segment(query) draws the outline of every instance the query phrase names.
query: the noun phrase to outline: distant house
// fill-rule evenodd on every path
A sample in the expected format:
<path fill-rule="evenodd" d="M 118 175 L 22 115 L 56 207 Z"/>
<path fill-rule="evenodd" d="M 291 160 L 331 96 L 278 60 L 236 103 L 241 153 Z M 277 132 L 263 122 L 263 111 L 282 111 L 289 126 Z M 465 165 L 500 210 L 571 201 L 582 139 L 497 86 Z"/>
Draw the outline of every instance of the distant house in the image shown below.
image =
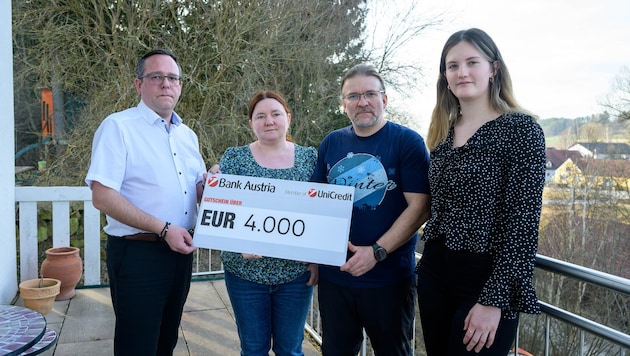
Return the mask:
<path fill-rule="evenodd" d="M 597 187 L 605 189 L 610 189 L 630 191 L 630 160 L 616 159 L 604 159 L 578 158 L 576 159 L 567 159 L 561 166 L 557 168 L 555 174 L 552 179 L 553 183 L 564 185 L 582 185 L 587 184 L 591 187 Z"/>
<path fill-rule="evenodd" d="M 630 159 L 630 145 L 626 143 L 614 143 L 592 142 L 585 142 L 579 143 L 579 142 L 568 148 L 570 150 L 579 151 L 583 157 L 598 159 Z"/>
<path fill-rule="evenodd" d="M 556 169 L 562 165 L 567 159 L 573 159 L 574 162 L 578 158 L 582 157 L 582 155 L 579 151 L 565 150 L 560 150 L 553 148 L 549 148 L 545 150 L 546 156 L 546 162 L 545 169 L 546 167 L 545 181 L 547 182 L 551 181 L 553 176 L 555 175 Z"/>

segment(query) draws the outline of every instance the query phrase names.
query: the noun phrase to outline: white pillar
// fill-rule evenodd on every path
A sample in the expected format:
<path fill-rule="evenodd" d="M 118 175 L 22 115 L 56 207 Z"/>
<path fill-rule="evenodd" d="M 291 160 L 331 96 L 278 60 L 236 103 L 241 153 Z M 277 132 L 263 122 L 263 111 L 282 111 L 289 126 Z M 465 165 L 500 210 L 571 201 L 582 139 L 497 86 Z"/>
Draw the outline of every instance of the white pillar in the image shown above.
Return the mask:
<path fill-rule="evenodd" d="M 17 294 L 17 269 L 15 217 L 15 168 L 14 157 L 15 153 L 14 126 L 13 64 L 12 49 L 12 18 L 11 1 L 0 1 L 0 62 L 5 75 L 0 82 L 0 107 L 2 111 L 0 121 L 4 127 L 0 131 L 0 141 L 3 149 L 0 149 L 0 224 L 2 228 L 0 234 L 0 304 L 10 304 Z"/>

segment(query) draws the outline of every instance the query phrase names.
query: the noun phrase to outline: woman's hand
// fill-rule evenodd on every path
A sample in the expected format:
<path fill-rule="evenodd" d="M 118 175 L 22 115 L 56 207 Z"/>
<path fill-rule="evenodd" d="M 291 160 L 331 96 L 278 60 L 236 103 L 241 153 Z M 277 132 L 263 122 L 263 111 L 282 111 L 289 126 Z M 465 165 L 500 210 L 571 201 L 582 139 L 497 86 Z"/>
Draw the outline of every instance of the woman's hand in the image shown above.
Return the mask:
<path fill-rule="evenodd" d="M 242 253 L 243 258 L 246 259 L 258 259 L 262 258 L 262 256 L 254 254 Z"/>
<path fill-rule="evenodd" d="M 318 269 L 318 264 L 313 263 L 309 263 L 308 270 L 311 272 L 310 277 L 306 284 L 309 286 L 313 286 L 317 285 L 318 281 L 319 274 Z"/>
<path fill-rule="evenodd" d="M 464 327 L 466 331 L 463 341 L 468 351 L 474 350 L 475 352 L 479 353 L 484 346 L 489 347 L 493 344 L 498 326 L 501 316 L 501 309 L 493 306 L 487 306 L 477 303 L 470 310 L 465 320 Z"/>
<path fill-rule="evenodd" d="M 208 172 L 212 174 L 216 174 L 221 173 L 220 169 L 219 164 L 214 164 L 209 170 Z"/>

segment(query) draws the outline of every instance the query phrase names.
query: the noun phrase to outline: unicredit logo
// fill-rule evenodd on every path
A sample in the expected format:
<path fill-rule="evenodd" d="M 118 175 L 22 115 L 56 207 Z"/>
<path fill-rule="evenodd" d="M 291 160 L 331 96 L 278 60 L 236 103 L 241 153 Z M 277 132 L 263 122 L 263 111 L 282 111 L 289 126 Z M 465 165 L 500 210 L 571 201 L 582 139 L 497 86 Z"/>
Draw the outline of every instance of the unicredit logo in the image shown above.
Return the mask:
<path fill-rule="evenodd" d="M 317 194 L 317 190 L 313 188 L 311 188 L 310 190 L 309 188 L 308 195 L 311 197 L 315 197 Z"/>
<path fill-rule="evenodd" d="M 218 178 L 215 176 L 213 176 L 209 178 L 207 182 L 208 186 L 213 187 L 217 186 L 218 184 Z"/>

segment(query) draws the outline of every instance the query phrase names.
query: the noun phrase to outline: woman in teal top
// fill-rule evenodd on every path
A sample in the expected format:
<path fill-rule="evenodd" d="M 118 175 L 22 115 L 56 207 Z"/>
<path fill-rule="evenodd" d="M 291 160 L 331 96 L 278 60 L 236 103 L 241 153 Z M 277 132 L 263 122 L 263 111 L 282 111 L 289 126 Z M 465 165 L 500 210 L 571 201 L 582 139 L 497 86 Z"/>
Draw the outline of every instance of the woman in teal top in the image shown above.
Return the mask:
<path fill-rule="evenodd" d="M 223 251 L 221 255 L 225 272 L 225 280 L 227 289 L 235 315 L 241 346 L 241 355 L 267 355 L 273 346 L 274 355 L 302 355 L 303 330 L 314 286 L 317 282 L 317 265 L 304 262 L 259 256 L 251 254 Z M 257 139 L 248 145 L 228 148 L 222 157 L 219 164 L 222 173 L 238 175 L 302 181 L 309 181 L 317 159 L 317 150 L 312 147 L 303 147 L 287 140 L 287 133 L 291 119 L 290 111 L 284 98 L 278 93 L 271 91 L 262 91 L 255 94 L 249 104 L 249 123 Z"/>

